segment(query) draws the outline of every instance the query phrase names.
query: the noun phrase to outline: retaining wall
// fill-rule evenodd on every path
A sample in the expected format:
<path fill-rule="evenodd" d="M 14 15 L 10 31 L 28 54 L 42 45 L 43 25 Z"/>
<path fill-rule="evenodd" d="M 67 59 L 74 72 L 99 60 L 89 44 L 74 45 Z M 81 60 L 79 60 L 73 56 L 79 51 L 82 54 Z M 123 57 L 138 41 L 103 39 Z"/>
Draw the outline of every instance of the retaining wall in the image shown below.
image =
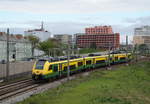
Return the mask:
<path fill-rule="evenodd" d="M 18 61 L 20 62 L 16 62 L 10 63 L 9 70 L 9 75 L 12 76 L 19 76 L 24 74 L 31 73 L 32 68 L 34 63 L 34 61 Z M 6 64 L 0 64 L 0 79 L 7 77 L 6 76 Z"/>

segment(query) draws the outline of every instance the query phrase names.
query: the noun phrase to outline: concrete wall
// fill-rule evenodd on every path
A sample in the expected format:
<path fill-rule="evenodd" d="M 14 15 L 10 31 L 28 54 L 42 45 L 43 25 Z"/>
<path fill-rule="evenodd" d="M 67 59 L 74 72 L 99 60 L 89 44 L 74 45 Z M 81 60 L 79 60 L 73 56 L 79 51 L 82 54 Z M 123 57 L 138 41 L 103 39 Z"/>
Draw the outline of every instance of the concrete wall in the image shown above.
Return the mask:
<path fill-rule="evenodd" d="M 17 75 L 22 73 L 31 72 L 32 68 L 32 67 L 34 63 L 33 61 L 22 61 L 18 62 L 10 63 L 10 69 L 8 70 L 10 70 L 9 74 L 10 76 Z M 2 78 L 6 77 L 6 64 L 0 64 L 0 78 Z"/>

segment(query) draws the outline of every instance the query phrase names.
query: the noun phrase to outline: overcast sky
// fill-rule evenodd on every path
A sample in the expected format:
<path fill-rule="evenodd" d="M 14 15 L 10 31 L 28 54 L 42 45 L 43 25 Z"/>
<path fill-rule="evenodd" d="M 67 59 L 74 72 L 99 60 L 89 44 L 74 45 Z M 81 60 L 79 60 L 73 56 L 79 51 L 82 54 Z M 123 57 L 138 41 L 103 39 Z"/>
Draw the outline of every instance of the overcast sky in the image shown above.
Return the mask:
<path fill-rule="evenodd" d="M 129 35 L 131 41 L 133 33 L 135 27 L 137 27 L 145 25 L 150 25 L 150 0 L 0 0 L 0 31 L 5 31 L 5 28 L 9 27 L 10 28 L 12 33 L 23 33 L 24 30 L 30 29 L 39 28 L 41 20 L 42 22 L 43 20 L 45 24 L 45 28 L 53 34 L 62 33 L 73 34 L 83 32 L 85 27 L 100 25 L 112 25 L 114 32 L 119 32 L 121 35 L 121 41 L 124 41 L 124 37 L 125 35 Z"/>

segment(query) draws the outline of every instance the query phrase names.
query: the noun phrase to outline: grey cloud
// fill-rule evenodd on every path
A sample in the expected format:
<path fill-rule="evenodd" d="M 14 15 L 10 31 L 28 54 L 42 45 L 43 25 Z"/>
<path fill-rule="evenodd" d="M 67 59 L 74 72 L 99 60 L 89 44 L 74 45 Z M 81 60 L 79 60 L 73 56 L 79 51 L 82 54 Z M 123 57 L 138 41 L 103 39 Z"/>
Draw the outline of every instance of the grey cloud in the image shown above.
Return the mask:
<path fill-rule="evenodd" d="M 135 23 L 139 22 L 135 19 L 128 18 L 124 20 L 123 21 L 123 22 L 130 23 Z"/>
<path fill-rule="evenodd" d="M 84 30 L 87 26 L 88 27 L 94 26 L 99 25 L 101 24 L 91 24 L 84 22 L 80 22 L 76 23 L 78 22 L 64 21 L 66 22 L 47 22 L 43 23 L 46 25 L 44 25 L 45 29 L 52 33 L 53 34 L 72 34 L 79 33 L 83 33 L 86 31 Z M 121 34 L 121 40 L 123 43 L 124 39 L 123 41 L 122 36 L 127 35 L 128 35 L 132 36 L 133 32 L 133 27 L 131 26 L 127 27 L 120 25 L 112 25 L 113 29 L 115 33 L 118 32 Z M 11 30 L 11 33 L 22 33 L 22 35 L 24 31 L 30 29 L 40 28 L 40 22 L 42 21 L 29 21 L 25 22 L 22 23 L 25 23 L 32 27 L 33 28 L 13 28 L 9 29 Z M 6 30 L 6 27 L 5 29 L 2 30 L 7 31 Z M 3 29 L 0 29 L 1 30 Z"/>
<path fill-rule="evenodd" d="M 25 28 L 19 28 L 15 27 L 17 28 L 9 28 L 10 30 L 10 34 L 23 34 L 25 32 L 23 31 L 27 29 Z M 6 32 L 7 30 L 7 28 L 0 28 L 0 32 Z"/>
<path fill-rule="evenodd" d="M 53 34 L 57 34 L 62 33 L 62 34 L 64 33 L 71 34 L 80 33 L 84 32 L 84 28 L 98 25 L 100 25 L 103 23 L 99 24 L 94 24 L 86 22 L 88 21 L 80 22 L 64 21 L 59 21 L 61 22 L 44 22 L 44 25 L 45 29 L 49 31 Z M 128 18 L 125 20 L 124 20 L 123 24 L 113 25 L 112 25 L 114 32 L 117 32 L 121 34 L 121 36 L 130 35 L 128 36 L 132 37 L 134 33 L 134 28 L 139 27 L 145 25 L 150 25 L 150 16 L 146 17 L 134 18 Z M 25 22 L 20 22 L 20 24 L 25 24 L 29 27 L 27 28 L 11 28 L 11 31 L 14 33 L 24 33 L 22 32 L 29 29 L 40 28 L 41 21 L 27 21 Z M 4 23 L 2 20 L 0 23 Z M 122 25 L 125 24 L 126 24 L 127 22 L 127 25 Z M 2 29 L 5 30 L 6 32 L 6 29 Z M 88 16 L 87 20 L 89 18 Z M 123 41 L 125 40 L 120 40 Z"/>
<path fill-rule="evenodd" d="M 15 1 L 19 2 L 26 1 L 32 1 L 30 0 L 0 0 L 3 2 L 4 1 L 8 1 L 12 2 Z"/>
<path fill-rule="evenodd" d="M 50 29 L 48 30 L 52 31 L 53 34 L 63 33 L 72 34 L 84 32 L 84 28 L 90 26 L 91 26 L 94 24 L 82 23 L 78 22 L 80 23 L 65 21 L 67 22 L 49 22 L 45 24 L 47 29 Z"/>
<path fill-rule="evenodd" d="M 125 35 L 129 35 L 130 37 L 131 42 L 134 34 L 134 29 L 138 27 L 140 27 L 146 25 L 150 25 L 150 16 L 146 16 L 148 17 L 133 18 L 131 19 L 129 18 L 124 20 L 123 22 L 125 23 L 129 23 L 128 26 L 118 25 L 114 25 L 113 27 L 114 31 L 119 32 L 123 35 L 121 36 Z M 124 42 L 126 40 L 123 39 L 120 41 Z"/>
<path fill-rule="evenodd" d="M 114 26 L 118 29 L 120 29 L 118 30 L 124 34 L 126 34 L 131 33 L 133 36 L 134 32 L 133 34 L 134 28 L 140 27 L 146 25 L 150 25 L 150 16 L 146 16 L 148 17 L 133 18 L 128 18 L 124 20 L 123 21 L 123 22 L 128 24 L 128 26 L 119 26 L 121 25 Z M 118 28 L 121 27 L 123 28 Z"/>
<path fill-rule="evenodd" d="M 0 3 L 0 9 L 3 10 L 19 11 L 24 12 L 41 13 L 79 13 L 83 14 L 88 13 L 93 13 L 108 12 L 117 11 L 121 12 L 144 11 L 149 11 L 150 9 L 150 5 L 149 7 L 150 1 L 150 0 L 113 0 L 35 0 L 37 1 L 33 0 L 12 0 L 15 1 L 10 3 L 11 0 L 6 0 L 8 1 L 4 3 Z M 24 1 L 23 3 L 21 2 L 21 3 L 18 1 Z M 29 1 L 31 2 L 28 2 Z"/>
<path fill-rule="evenodd" d="M 117 32 L 121 34 L 122 35 L 133 35 L 134 30 L 135 26 L 131 25 L 132 26 L 128 26 L 116 25 L 112 25 L 114 32 Z"/>
<path fill-rule="evenodd" d="M 150 16 L 146 17 L 142 17 L 138 18 L 131 18 L 133 19 L 129 18 L 125 19 L 124 22 L 129 23 L 131 23 L 133 25 L 150 25 Z"/>
<path fill-rule="evenodd" d="M 46 30 L 50 31 L 52 34 L 57 34 L 61 33 L 64 34 L 62 33 L 72 34 L 84 32 L 84 28 L 87 27 L 96 25 L 97 24 L 92 24 L 77 22 L 79 23 L 69 21 L 66 21 L 62 22 L 44 22 L 44 26 Z M 10 28 L 11 32 L 14 33 L 22 33 L 26 30 L 31 29 L 40 28 L 41 22 L 42 21 L 29 21 L 25 22 L 20 22 L 20 24 L 24 24 L 28 25 L 28 28 L 16 28 L 18 27 L 14 28 Z M 0 31 L 6 31 L 6 28 L 0 28 Z"/>
<path fill-rule="evenodd" d="M 148 17 L 142 17 L 137 19 L 139 22 L 140 20 L 140 23 L 144 25 L 145 24 L 150 25 L 150 16 Z"/>

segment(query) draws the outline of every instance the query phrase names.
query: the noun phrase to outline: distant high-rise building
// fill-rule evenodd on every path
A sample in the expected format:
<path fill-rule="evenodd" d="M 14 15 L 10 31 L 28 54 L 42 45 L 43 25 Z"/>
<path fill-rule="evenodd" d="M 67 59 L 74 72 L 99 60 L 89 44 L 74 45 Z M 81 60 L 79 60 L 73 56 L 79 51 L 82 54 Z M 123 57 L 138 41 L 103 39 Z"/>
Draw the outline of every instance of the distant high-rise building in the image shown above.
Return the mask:
<path fill-rule="evenodd" d="M 56 34 L 55 33 L 54 38 L 58 40 L 62 43 L 65 44 L 72 43 L 72 35 L 66 34 Z"/>
<path fill-rule="evenodd" d="M 112 48 L 119 48 L 120 44 L 120 34 L 118 33 L 114 34 L 110 34 L 98 35 L 77 35 L 76 39 L 78 40 L 76 42 L 78 47 L 81 48 L 92 48 L 93 46 L 97 48 L 107 48 L 105 49 L 109 48 L 109 46 Z"/>
<path fill-rule="evenodd" d="M 87 28 L 85 29 L 85 33 L 83 34 L 84 33 L 79 34 L 79 33 L 74 35 L 74 36 L 76 40 L 77 41 L 75 41 L 78 47 L 81 48 L 90 48 L 94 47 L 99 48 L 109 48 L 109 46 L 112 48 L 119 48 L 120 44 L 120 34 L 118 33 L 113 33 L 112 27 L 110 26 L 96 26 L 92 28 Z"/>
<path fill-rule="evenodd" d="M 113 31 L 111 26 L 97 26 L 93 27 L 85 28 L 85 34 L 90 35 L 97 35 L 104 34 L 102 35 L 107 34 L 113 34 Z"/>
<path fill-rule="evenodd" d="M 42 40 L 45 40 L 51 37 L 51 33 L 44 29 L 43 23 L 42 21 L 41 28 L 40 29 L 36 29 L 25 31 L 24 30 L 24 34 L 25 36 L 30 35 L 34 35 L 38 37 Z"/>
<path fill-rule="evenodd" d="M 73 35 L 73 44 L 76 45 L 77 45 L 77 40 L 78 40 L 77 36 L 80 35 L 85 35 L 85 33 L 77 33 Z"/>
<path fill-rule="evenodd" d="M 135 27 L 134 34 L 134 35 L 139 36 L 150 36 L 150 26 L 142 26 L 144 27 L 136 28 Z"/>
<path fill-rule="evenodd" d="M 150 26 L 142 26 L 144 27 L 136 28 L 135 27 L 133 41 L 134 45 L 137 44 L 137 45 L 144 44 L 148 44 L 146 45 L 150 46 Z"/>

